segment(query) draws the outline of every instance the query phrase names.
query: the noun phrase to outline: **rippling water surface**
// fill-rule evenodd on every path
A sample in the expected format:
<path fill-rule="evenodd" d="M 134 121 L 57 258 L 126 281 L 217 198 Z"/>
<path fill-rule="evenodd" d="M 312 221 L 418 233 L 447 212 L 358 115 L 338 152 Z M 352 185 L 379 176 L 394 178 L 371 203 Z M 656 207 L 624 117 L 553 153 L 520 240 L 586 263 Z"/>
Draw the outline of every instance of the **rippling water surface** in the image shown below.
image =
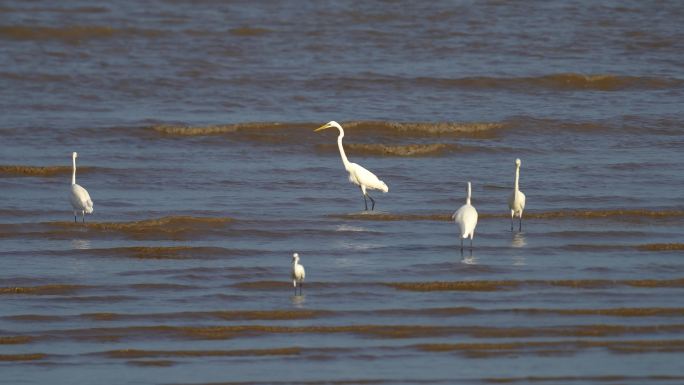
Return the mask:
<path fill-rule="evenodd" d="M 682 2 L 444 2 L 160 1 L 149 2 L 7 1 L 0 5 L 0 189 L 0 370 L 7 383 L 145 383 L 178 384 L 401 383 L 676 384 L 684 382 L 681 359 L 684 349 L 683 200 L 684 101 Z M 312 131 L 333 118 L 344 125 L 346 154 L 388 183 L 389 194 L 375 193 L 376 211 L 364 213 L 361 192 L 347 181 L 332 131 Z M 461 253 L 451 214 L 464 202 L 465 182 L 473 182 L 473 202 L 480 214 L 473 250 Z M 68 198 L 72 151 L 79 151 L 77 182 L 89 190 L 96 211 L 82 224 L 74 224 Z M 528 197 L 522 232 L 511 232 L 506 200 L 512 190 L 515 158 L 522 158 L 520 186 Z M 294 296 L 289 274 L 293 251 L 299 252 L 308 273 L 302 296 Z"/>

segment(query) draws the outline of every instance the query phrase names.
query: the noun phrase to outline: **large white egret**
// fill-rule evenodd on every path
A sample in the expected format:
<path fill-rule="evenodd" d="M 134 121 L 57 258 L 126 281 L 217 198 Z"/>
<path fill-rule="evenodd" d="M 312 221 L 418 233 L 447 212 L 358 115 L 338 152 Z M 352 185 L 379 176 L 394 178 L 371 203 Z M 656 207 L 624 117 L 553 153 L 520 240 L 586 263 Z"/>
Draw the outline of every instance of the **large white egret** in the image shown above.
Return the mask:
<path fill-rule="evenodd" d="M 372 204 L 371 210 L 374 210 L 375 202 L 373 198 L 368 194 L 367 190 L 379 190 L 385 193 L 388 193 L 388 186 L 374 174 L 360 165 L 355 163 L 349 162 L 347 158 L 342 144 L 342 140 L 344 136 L 344 130 L 336 121 L 331 121 L 326 124 L 314 130 L 316 132 L 332 127 L 336 127 L 339 131 L 338 141 L 338 147 L 342 161 L 346 170 L 349 174 L 349 181 L 354 184 L 360 187 L 364 200 L 365 210 L 368 210 L 366 196 L 371 200 Z"/>
<path fill-rule="evenodd" d="M 522 223 L 522 217 L 526 199 L 525 194 L 519 190 L 519 174 L 521 163 L 521 159 L 516 159 L 515 163 L 516 167 L 515 175 L 514 190 L 510 196 L 508 202 L 511 214 L 511 231 L 513 231 L 513 219 L 516 215 L 519 219 L 519 231 L 521 231 Z"/>
<path fill-rule="evenodd" d="M 71 189 L 70 196 L 70 201 L 74 211 L 74 221 L 77 222 L 77 214 L 81 212 L 83 224 L 85 221 L 85 213 L 91 214 L 93 211 L 93 203 L 87 190 L 76 183 L 76 159 L 78 156 L 77 152 L 72 152 L 72 158 L 73 168 Z"/>
<path fill-rule="evenodd" d="M 299 254 L 294 252 L 292 263 L 292 271 L 291 276 L 293 284 L 295 291 L 295 297 L 297 294 L 297 284 L 299 283 L 299 288 L 300 295 L 302 294 L 303 282 L 305 278 L 305 270 L 303 265 L 299 264 Z"/>
<path fill-rule="evenodd" d="M 471 205 L 471 182 L 467 182 L 467 193 L 466 204 L 462 206 L 452 215 L 452 219 L 454 219 L 460 230 L 461 246 L 461 251 L 463 251 L 463 239 L 470 237 L 470 248 L 472 251 L 472 242 L 478 219 L 478 213 L 474 206 Z"/>

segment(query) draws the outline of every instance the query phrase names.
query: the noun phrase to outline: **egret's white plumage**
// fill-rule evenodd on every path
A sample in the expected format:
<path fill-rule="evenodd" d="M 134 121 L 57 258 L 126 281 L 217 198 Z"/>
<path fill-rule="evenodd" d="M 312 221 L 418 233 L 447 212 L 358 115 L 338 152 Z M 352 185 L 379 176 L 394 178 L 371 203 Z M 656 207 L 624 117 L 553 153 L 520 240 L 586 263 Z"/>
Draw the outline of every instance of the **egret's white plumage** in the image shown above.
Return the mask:
<path fill-rule="evenodd" d="M 292 279 L 293 285 L 295 289 L 295 296 L 297 293 L 297 285 L 299 282 L 299 290 L 301 295 L 303 284 L 305 277 L 305 270 L 303 265 L 299 264 L 299 254 L 294 252 L 293 256 L 291 277 Z"/>
<path fill-rule="evenodd" d="M 522 223 L 522 217 L 525 205 L 526 198 L 523 192 L 519 190 L 519 174 L 521 163 L 521 159 L 516 159 L 515 163 L 516 167 L 515 175 L 514 190 L 510 196 L 508 202 L 511 214 L 511 231 L 513 231 L 513 220 L 514 216 L 519 218 L 519 231 L 521 231 Z"/>
<path fill-rule="evenodd" d="M 369 190 L 379 190 L 385 193 L 389 190 L 387 185 L 371 172 L 358 164 L 349 162 L 346 156 L 342 143 L 342 139 L 344 136 L 344 130 L 336 121 L 330 121 L 330 122 L 314 130 L 316 132 L 331 127 L 335 127 L 339 130 L 338 143 L 339 152 L 344 166 L 349 175 L 349 181 L 354 184 L 360 187 L 364 198 L 365 208 L 367 211 L 367 205 L 366 196 L 372 201 L 372 206 L 371 210 L 374 210 L 375 200 L 366 192 Z"/>
<path fill-rule="evenodd" d="M 87 190 L 76 183 L 76 159 L 78 155 L 77 152 L 72 152 L 72 162 L 73 166 L 72 181 L 70 195 L 70 201 L 74 211 L 74 221 L 76 222 L 78 213 L 82 214 L 82 221 L 85 222 L 85 214 L 91 214 L 93 211 L 93 203 Z"/>
<path fill-rule="evenodd" d="M 463 250 L 463 239 L 470 237 L 471 251 L 472 249 L 472 242 L 478 219 L 478 213 L 474 206 L 471 205 L 471 183 L 467 182 L 467 193 L 466 204 L 462 206 L 452 215 L 452 219 L 454 219 L 460 230 L 461 246 L 461 250 Z"/>

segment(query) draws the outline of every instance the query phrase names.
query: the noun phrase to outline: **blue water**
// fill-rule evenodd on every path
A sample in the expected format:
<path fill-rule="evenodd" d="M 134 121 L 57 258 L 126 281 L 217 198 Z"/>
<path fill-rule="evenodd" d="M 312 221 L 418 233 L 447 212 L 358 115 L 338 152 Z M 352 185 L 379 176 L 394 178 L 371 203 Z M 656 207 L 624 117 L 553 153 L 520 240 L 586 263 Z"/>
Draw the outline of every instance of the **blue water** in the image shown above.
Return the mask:
<path fill-rule="evenodd" d="M 0 189 L 0 370 L 6 383 L 158 383 L 162 384 L 255 383 L 563 383 L 681 384 L 681 357 L 684 346 L 682 260 L 684 134 L 681 18 L 684 8 L 679 2 L 540 2 L 523 4 L 492 2 L 181 2 L 160 0 L 151 2 L 6 2 L 0 5 Z M 373 190 L 376 211 L 365 212 L 359 188 L 349 184 L 335 144 L 337 131 L 312 131 L 333 118 L 344 126 L 348 158 L 374 172 L 390 187 L 387 195 Z M 466 181 L 473 183 L 473 204 L 480 214 L 472 249 L 461 252 L 456 225 L 448 219 L 465 200 Z M 77 180 L 93 197 L 95 212 L 76 225 L 68 199 L 72 151 L 79 151 Z M 520 186 L 527 196 L 522 232 L 511 231 L 507 199 L 512 190 L 515 158 L 522 158 Z M 307 272 L 302 296 L 295 296 L 290 277 L 291 253 L 299 252 Z M 14 166 L 59 166 L 55 172 Z"/>

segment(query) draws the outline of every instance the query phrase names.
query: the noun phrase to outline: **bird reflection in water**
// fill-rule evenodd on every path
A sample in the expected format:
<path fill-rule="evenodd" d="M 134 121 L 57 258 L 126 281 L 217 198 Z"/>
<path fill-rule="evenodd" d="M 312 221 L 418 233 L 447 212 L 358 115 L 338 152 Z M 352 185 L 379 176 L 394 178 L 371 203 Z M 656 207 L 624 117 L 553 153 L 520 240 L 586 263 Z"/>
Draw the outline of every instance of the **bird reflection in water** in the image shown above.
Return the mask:
<path fill-rule="evenodd" d="M 306 296 L 304 295 L 292 295 L 291 298 L 292 304 L 297 308 L 303 308 L 305 301 Z"/>
<path fill-rule="evenodd" d="M 527 245 L 527 242 L 525 237 L 523 233 L 518 232 L 513 234 L 512 239 L 511 246 L 515 248 L 521 248 Z"/>
<path fill-rule="evenodd" d="M 477 258 L 473 256 L 473 251 L 471 248 L 469 251 L 464 254 L 464 250 L 462 248 L 460 252 L 462 258 L 461 259 L 461 263 L 464 264 L 471 265 L 475 265 L 478 263 Z"/>
<path fill-rule="evenodd" d="M 86 250 L 91 249 L 91 242 L 90 240 L 82 239 L 75 239 L 71 241 L 72 247 L 75 249 L 82 250 Z"/>
<path fill-rule="evenodd" d="M 514 248 L 522 248 L 526 246 L 527 242 L 525 237 L 523 233 L 514 233 L 512 237 L 511 246 Z M 513 256 L 513 266 L 523 266 L 527 264 L 524 254 L 518 255 Z"/>

